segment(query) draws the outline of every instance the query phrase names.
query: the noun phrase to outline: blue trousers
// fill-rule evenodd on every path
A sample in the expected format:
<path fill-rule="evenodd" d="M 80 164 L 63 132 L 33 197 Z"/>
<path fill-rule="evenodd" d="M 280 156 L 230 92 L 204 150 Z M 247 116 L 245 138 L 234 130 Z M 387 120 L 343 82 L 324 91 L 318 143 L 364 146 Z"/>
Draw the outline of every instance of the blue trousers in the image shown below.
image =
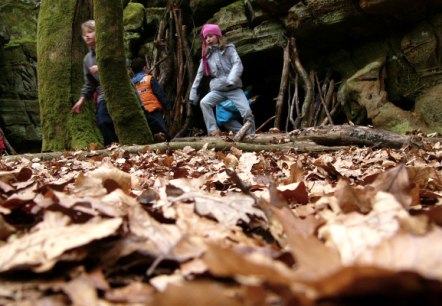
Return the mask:
<path fill-rule="evenodd" d="M 252 127 L 249 129 L 248 133 L 253 133 L 255 130 L 255 121 L 247 98 L 241 88 L 237 88 L 229 91 L 220 91 L 212 90 L 201 100 L 200 105 L 204 119 L 207 130 L 209 134 L 217 129 L 216 118 L 214 112 L 214 107 L 223 101 L 228 100 L 232 101 L 238 109 L 244 122 L 248 120 L 253 123 Z"/>
<path fill-rule="evenodd" d="M 152 134 L 156 134 L 160 132 L 164 133 L 168 141 L 172 139 L 172 137 L 169 133 L 166 127 L 162 111 L 158 109 L 151 112 L 149 112 L 145 110 L 144 111 L 145 116 L 148 122 L 149 127 L 151 130 Z"/>
<path fill-rule="evenodd" d="M 111 145 L 113 143 L 119 141 L 115 131 L 114 125 L 112 119 L 109 114 L 105 100 L 101 95 L 98 99 L 98 102 L 96 112 L 96 123 L 103 137 L 105 146 Z"/>

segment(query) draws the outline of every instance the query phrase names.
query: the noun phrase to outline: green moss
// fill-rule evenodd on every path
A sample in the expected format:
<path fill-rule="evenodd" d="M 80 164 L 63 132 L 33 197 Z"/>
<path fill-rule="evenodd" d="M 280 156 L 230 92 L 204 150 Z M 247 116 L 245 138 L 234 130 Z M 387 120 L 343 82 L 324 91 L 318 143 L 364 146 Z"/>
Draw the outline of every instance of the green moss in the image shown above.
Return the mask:
<path fill-rule="evenodd" d="M 245 8 L 244 1 L 236 1 L 222 8 L 216 13 L 215 13 L 213 18 L 209 22 L 213 23 L 217 23 L 223 31 L 228 31 L 228 30 L 236 28 L 241 25 L 248 24 L 248 19 L 245 12 Z"/>
<path fill-rule="evenodd" d="M 83 77 L 81 72 L 82 58 L 85 53 L 84 43 L 79 40 L 78 23 L 74 18 L 77 12 L 77 0 L 57 0 L 53 1 L 42 1 L 41 6 L 38 25 L 37 41 L 39 89 L 40 112 L 42 131 L 42 151 L 56 151 L 74 148 L 86 148 L 90 142 L 101 142 L 96 133 L 95 122 L 91 105 L 85 106 L 80 115 L 73 115 L 70 110 L 79 95 Z"/>
<path fill-rule="evenodd" d="M 386 86 L 389 93 L 389 97 L 391 101 L 396 101 L 401 99 L 405 97 L 410 99 L 414 99 L 418 93 L 418 91 L 422 84 L 420 78 L 413 67 L 401 56 L 395 55 L 394 54 L 389 56 L 386 65 L 388 73 L 388 77 L 386 80 Z"/>
<path fill-rule="evenodd" d="M 123 36 L 122 12 L 122 8 L 118 3 L 105 0 L 97 0 L 94 2 L 96 9 L 95 13 L 96 23 L 96 34 L 97 42 L 104 41 L 106 44 L 97 43 L 97 60 L 100 73 L 100 79 L 106 98 L 108 109 L 114 123 L 115 129 L 121 144 L 144 144 L 153 142 L 153 138 L 132 85 L 127 75 L 126 62 L 126 56 L 124 51 Z"/>
<path fill-rule="evenodd" d="M 123 20 L 124 30 L 127 31 L 134 31 L 138 30 L 143 26 L 145 14 L 145 10 L 143 5 L 139 3 L 135 3 L 131 2 L 125 7 L 123 14 Z"/>
<path fill-rule="evenodd" d="M 36 37 L 31 37 L 27 36 L 29 37 L 23 37 L 10 40 L 4 47 L 5 48 L 16 47 L 25 44 L 34 44 L 35 47 L 36 41 Z"/>
<path fill-rule="evenodd" d="M 16 1 L 12 2 L 12 1 L 3 2 L 0 6 L 0 16 L 1 24 L 7 28 L 10 35 L 11 39 L 20 39 L 24 37 L 36 37 L 38 9 L 35 4 L 18 2 Z"/>

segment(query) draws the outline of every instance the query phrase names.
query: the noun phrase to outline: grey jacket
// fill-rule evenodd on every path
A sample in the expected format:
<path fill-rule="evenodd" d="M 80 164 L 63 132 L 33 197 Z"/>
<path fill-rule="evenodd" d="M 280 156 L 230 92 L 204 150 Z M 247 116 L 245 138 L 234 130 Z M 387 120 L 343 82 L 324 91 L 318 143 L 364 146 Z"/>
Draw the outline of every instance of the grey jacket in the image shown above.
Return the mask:
<path fill-rule="evenodd" d="M 95 50 L 91 48 L 84 58 L 83 63 L 84 84 L 81 90 L 81 96 L 84 96 L 88 98 L 91 98 L 95 90 L 97 90 L 100 96 L 102 94 L 102 90 L 100 84 L 98 72 L 92 74 L 89 69 L 92 66 L 97 64 Z"/>
<path fill-rule="evenodd" d="M 207 59 L 211 74 L 210 86 L 210 90 L 227 91 L 242 87 L 241 77 L 243 70 L 242 62 L 233 44 L 227 44 L 223 50 L 220 50 L 218 46 L 210 46 L 208 50 Z M 189 95 L 189 99 L 193 104 L 197 104 L 199 100 L 198 89 L 204 73 L 203 63 L 201 59 L 198 70 Z"/>

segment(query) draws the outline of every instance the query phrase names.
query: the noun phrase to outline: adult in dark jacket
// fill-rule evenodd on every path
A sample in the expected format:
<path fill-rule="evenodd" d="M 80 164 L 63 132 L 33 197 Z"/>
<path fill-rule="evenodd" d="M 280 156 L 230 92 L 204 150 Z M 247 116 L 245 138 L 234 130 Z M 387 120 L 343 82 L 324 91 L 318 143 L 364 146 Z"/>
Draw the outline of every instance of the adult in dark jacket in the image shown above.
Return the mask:
<path fill-rule="evenodd" d="M 88 20 L 81 25 L 83 39 L 89 48 L 89 51 L 84 58 L 83 65 L 84 83 L 82 88 L 80 97 L 72 108 L 72 112 L 77 113 L 81 112 L 82 106 L 87 99 L 92 99 L 94 92 L 98 93 L 96 113 L 96 123 L 103 137 L 105 146 L 107 146 L 118 141 L 113 122 L 109 114 L 99 79 L 95 50 L 96 46 L 95 33 L 95 20 Z"/>

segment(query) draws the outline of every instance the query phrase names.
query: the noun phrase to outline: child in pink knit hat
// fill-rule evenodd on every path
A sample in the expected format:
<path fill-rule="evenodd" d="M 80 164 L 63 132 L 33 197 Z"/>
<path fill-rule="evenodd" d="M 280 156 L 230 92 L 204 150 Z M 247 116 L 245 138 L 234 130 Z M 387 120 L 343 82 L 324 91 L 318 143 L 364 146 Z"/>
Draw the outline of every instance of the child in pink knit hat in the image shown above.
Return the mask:
<path fill-rule="evenodd" d="M 210 78 L 210 92 L 203 97 L 200 104 L 208 134 L 212 136 L 220 135 L 220 131 L 215 118 L 214 107 L 223 101 L 228 100 L 234 103 L 240 113 L 244 123 L 249 120 L 252 124 L 252 126 L 247 133 L 253 133 L 255 129 L 255 124 L 253 115 L 248 101 L 242 89 L 242 84 L 241 77 L 243 70 L 242 62 L 233 44 L 226 44 L 222 38 L 222 32 L 219 26 L 215 24 L 206 24 L 201 28 L 202 44 L 202 58 L 194 81 L 190 92 L 189 99 L 190 103 L 196 105 L 199 101 L 198 88 L 203 77 L 206 76 Z"/>
<path fill-rule="evenodd" d="M 202 57 L 204 68 L 204 74 L 207 76 L 211 75 L 210 74 L 210 70 L 208 66 L 206 54 L 208 44 L 211 45 L 218 44 L 220 41 L 220 37 L 222 37 L 222 33 L 220 27 L 216 24 L 205 24 L 202 28 L 201 32 L 202 40 Z M 206 41 L 208 40 L 209 42 Z"/>

